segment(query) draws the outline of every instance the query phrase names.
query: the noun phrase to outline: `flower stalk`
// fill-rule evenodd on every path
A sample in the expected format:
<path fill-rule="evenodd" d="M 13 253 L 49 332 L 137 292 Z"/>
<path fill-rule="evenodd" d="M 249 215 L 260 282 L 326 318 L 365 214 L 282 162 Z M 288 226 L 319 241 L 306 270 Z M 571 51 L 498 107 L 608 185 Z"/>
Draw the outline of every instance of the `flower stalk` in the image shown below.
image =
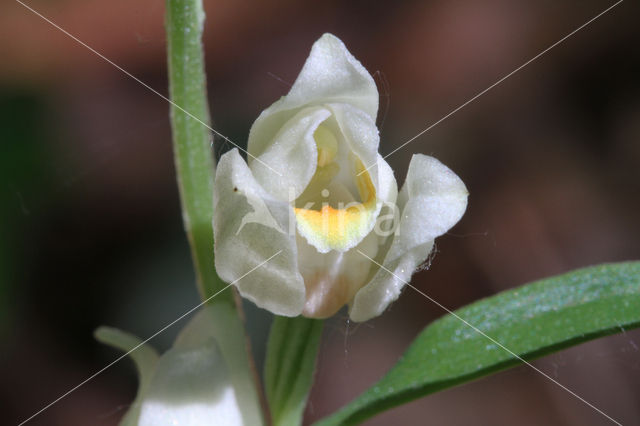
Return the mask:
<path fill-rule="evenodd" d="M 184 224 L 190 246 L 195 268 L 198 288 L 202 298 L 206 299 L 224 288 L 225 284 L 220 279 L 214 269 L 212 220 L 213 214 L 213 187 L 215 164 L 212 152 L 212 137 L 209 126 L 210 118 L 207 101 L 203 51 L 201 40 L 204 18 L 201 0 L 166 0 L 166 22 L 168 49 L 169 88 L 171 101 L 171 120 L 174 154 Z M 213 303 L 229 303 L 233 305 L 233 292 L 223 292 L 212 299 Z"/>
<path fill-rule="evenodd" d="M 183 220 L 193 259 L 197 285 L 200 295 L 218 314 L 225 312 L 222 323 L 215 326 L 237 331 L 230 333 L 225 342 L 220 342 L 222 354 L 235 349 L 237 355 L 225 361 L 233 364 L 240 377 L 235 385 L 252 394 L 251 399 L 258 401 L 260 386 L 247 343 L 247 339 L 233 289 L 223 291 L 227 285 L 220 279 L 215 270 L 212 220 L 213 216 L 213 196 L 215 165 L 206 87 L 202 38 L 205 16 L 201 0 L 166 0 L 166 18 L 168 70 L 171 105 L 170 112 L 176 176 L 180 194 Z"/>
<path fill-rule="evenodd" d="M 294 318 L 275 316 L 270 332 L 265 363 L 264 382 L 273 426 L 298 426 L 302 424 L 305 409 L 314 378 L 318 353 L 323 329 L 323 321 L 300 316 Z"/>

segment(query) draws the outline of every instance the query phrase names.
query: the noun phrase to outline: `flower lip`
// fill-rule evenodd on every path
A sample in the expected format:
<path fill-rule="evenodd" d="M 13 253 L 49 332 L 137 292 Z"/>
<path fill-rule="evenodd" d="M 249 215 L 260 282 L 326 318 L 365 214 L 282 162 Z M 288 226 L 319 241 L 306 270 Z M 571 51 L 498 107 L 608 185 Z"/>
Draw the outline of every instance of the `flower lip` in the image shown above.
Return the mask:
<path fill-rule="evenodd" d="M 369 173 L 365 170 L 362 162 L 357 158 L 354 176 L 361 201 L 357 202 L 353 201 L 345 203 L 341 201 L 336 208 L 323 201 L 321 209 L 304 208 L 294 207 L 298 232 L 321 253 L 326 253 L 332 250 L 344 252 L 354 247 L 370 232 L 380 207 L 376 195 L 376 190 Z M 328 193 L 328 189 L 322 190 Z"/>

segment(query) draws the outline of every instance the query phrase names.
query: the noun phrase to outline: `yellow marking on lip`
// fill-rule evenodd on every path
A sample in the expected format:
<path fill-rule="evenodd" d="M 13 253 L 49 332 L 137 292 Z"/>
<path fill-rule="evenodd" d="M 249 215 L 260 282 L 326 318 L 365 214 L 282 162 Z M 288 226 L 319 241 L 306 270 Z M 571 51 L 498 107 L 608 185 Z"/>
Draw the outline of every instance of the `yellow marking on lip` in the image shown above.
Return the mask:
<path fill-rule="evenodd" d="M 361 198 L 365 202 L 354 202 L 346 204 L 344 208 L 335 208 L 325 204 L 320 210 L 316 210 L 300 208 L 294 208 L 295 213 L 300 232 L 306 237 L 311 244 L 319 248 L 313 241 L 334 250 L 345 250 L 356 244 L 350 244 L 356 239 L 360 240 L 364 237 L 372 216 L 376 209 L 376 191 L 370 175 L 358 158 L 356 165 L 356 183 Z M 365 172 L 358 176 L 363 171 Z"/>

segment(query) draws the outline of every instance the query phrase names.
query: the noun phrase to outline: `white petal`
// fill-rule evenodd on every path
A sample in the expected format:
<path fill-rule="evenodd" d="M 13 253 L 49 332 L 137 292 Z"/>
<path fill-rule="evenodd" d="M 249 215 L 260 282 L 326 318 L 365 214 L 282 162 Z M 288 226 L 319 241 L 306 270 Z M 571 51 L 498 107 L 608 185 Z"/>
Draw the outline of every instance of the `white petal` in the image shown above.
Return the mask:
<path fill-rule="evenodd" d="M 331 34 L 325 34 L 313 45 L 310 55 L 304 65 L 302 70 L 288 94 L 262 112 L 252 127 L 249 137 L 248 146 L 249 153 L 254 156 L 259 156 L 271 142 L 276 133 L 301 107 L 331 103 L 341 103 L 350 104 L 359 109 L 363 110 L 375 122 L 378 106 L 378 93 L 373 79 L 360 62 L 351 55 L 340 40 Z M 252 165 L 254 159 L 250 158 L 248 162 Z"/>
<path fill-rule="evenodd" d="M 231 308 L 225 304 L 204 305 L 179 334 L 172 348 L 161 357 L 151 384 L 143 399 L 139 424 L 144 425 L 242 425 L 263 425 L 258 397 L 253 385 L 250 374 L 245 367 L 248 363 L 243 340 L 235 338 L 228 333 L 243 334 L 243 329 Z"/>
<path fill-rule="evenodd" d="M 375 120 L 371 118 L 361 110 L 348 104 L 340 104 L 334 103 L 326 105 L 332 112 L 348 150 L 360 159 L 371 176 L 375 185 L 377 182 L 377 169 L 376 165 L 379 145 L 379 133 L 375 124 Z"/>
<path fill-rule="evenodd" d="M 357 293 L 350 311 L 351 320 L 364 321 L 379 315 L 399 296 L 400 292 L 418 266 L 426 260 L 433 246 L 434 239 L 447 231 L 461 218 L 466 208 L 468 193 L 464 184 L 456 174 L 434 158 L 418 154 L 413 156 L 409 168 L 406 182 L 401 191 L 398 202 L 402 211 L 398 234 L 394 238 L 382 266 L 368 284 Z"/>
<path fill-rule="evenodd" d="M 235 397 L 242 408 L 242 420 L 245 425 L 263 425 L 261 407 L 252 372 L 247 368 L 250 364 L 247 354 L 244 328 L 242 321 L 238 318 L 237 313 L 230 305 L 224 304 L 210 304 L 203 306 L 178 335 L 173 347 L 180 350 L 200 347 L 213 339 L 218 344 L 230 376 L 231 383 L 235 391 Z"/>
<path fill-rule="evenodd" d="M 251 362 L 247 355 L 246 342 L 243 336 L 245 331 L 236 311 L 226 304 L 208 304 L 201 308 L 177 337 L 173 347 L 177 349 L 185 349 L 196 348 L 205 344 L 212 339 L 217 342 L 229 372 L 231 383 L 235 391 L 235 396 L 242 410 L 242 420 L 245 425 L 262 425 L 262 410 L 252 374 L 247 367 Z"/>
<path fill-rule="evenodd" d="M 394 204 L 396 201 L 398 193 L 397 183 L 394 174 L 393 170 L 380 154 L 377 154 L 376 163 L 377 161 L 378 183 L 377 196 L 383 203 L 390 204 Z"/>
<path fill-rule="evenodd" d="M 349 312 L 351 320 L 358 322 L 366 321 L 383 313 L 387 306 L 397 299 L 402 289 L 410 280 L 413 273 L 420 264 L 426 260 L 433 247 L 433 239 L 422 245 L 413 247 L 402 256 L 391 261 L 385 260 L 383 268 L 379 268 L 372 280 L 357 293 Z"/>
<path fill-rule="evenodd" d="M 402 217 L 398 238 L 398 249 L 403 250 L 420 245 L 445 233 L 459 221 L 466 209 L 468 192 L 463 182 L 456 174 L 435 158 L 416 153 L 412 158 L 408 170 L 406 182 L 401 192 L 407 203 L 402 210 Z M 401 252 L 395 253 L 388 253 L 393 258 L 401 255 Z"/>
<path fill-rule="evenodd" d="M 361 64 L 346 48 L 341 40 L 330 34 L 325 34 L 314 43 L 309 56 L 287 97 L 287 104 L 293 107 L 310 103 L 331 103 L 335 102 L 351 104 L 364 111 L 375 121 L 378 107 L 378 92 L 373 78 Z"/>
<path fill-rule="evenodd" d="M 382 203 L 382 207 L 378 216 L 376 219 L 376 223 L 372 232 L 377 236 L 379 248 L 375 260 L 382 263 L 393 239 L 395 228 L 398 224 L 400 219 L 400 211 L 397 204 L 398 190 L 396 180 L 392 169 L 380 154 L 378 154 L 377 162 L 379 186 L 378 196 Z"/>
<path fill-rule="evenodd" d="M 222 156 L 217 168 L 214 190 L 214 245 L 216 271 L 224 281 L 235 284 L 241 294 L 261 307 L 279 315 L 296 316 L 302 312 L 305 298 L 305 290 L 302 277 L 298 271 L 295 233 L 288 228 L 292 222 L 293 212 L 291 206 L 270 196 L 255 180 L 245 162 L 235 149 Z"/>
<path fill-rule="evenodd" d="M 273 196 L 283 201 L 292 201 L 302 193 L 310 181 L 316 170 L 318 155 L 314 133 L 320 124 L 329 117 L 330 113 L 327 109 L 319 107 L 302 109 L 282 126 L 272 141 L 258 157 L 258 161 L 251 161 L 251 170 L 257 182 L 268 192 Z"/>
<path fill-rule="evenodd" d="M 228 425 L 263 425 L 259 399 L 250 372 L 246 367 L 249 363 L 246 352 L 243 327 L 235 312 L 226 303 L 203 306 L 179 334 L 171 350 L 159 357 L 153 348 L 141 342 L 137 337 L 113 328 L 101 327 L 94 333 L 98 340 L 130 353 L 138 368 L 140 376 L 140 383 L 137 396 L 120 423 L 121 426 L 153 425 L 208 425 L 213 424 Z M 221 350 L 215 342 L 220 342 Z"/>
<path fill-rule="evenodd" d="M 210 338 L 206 343 L 188 348 L 172 348 L 163 355 L 158 362 L 157 369 L 142 403 L 139 422 L 139 426 L 161 426 L 186 425 L 193 426 L 218 425 L 225 426 L 244 425 L 241 410 L 223 358 L 214 340 Z"/>

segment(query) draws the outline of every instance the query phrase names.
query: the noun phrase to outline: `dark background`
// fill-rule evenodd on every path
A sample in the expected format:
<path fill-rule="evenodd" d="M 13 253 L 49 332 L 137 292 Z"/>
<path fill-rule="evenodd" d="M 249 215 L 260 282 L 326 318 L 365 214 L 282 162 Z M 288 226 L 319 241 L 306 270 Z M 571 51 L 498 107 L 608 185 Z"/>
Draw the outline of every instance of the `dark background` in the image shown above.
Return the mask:
<path fill-rule="evenodd" d="M 147 337 L 198 302 L 186 239 L 183 233 L 172 158 L 167 103 L 17 3 L 7 0 L 0 7 L 0 397 L 3 404 L 3 423 L 17 424 L 119 356 L 118 352 L 94 342 L 91 331 L 104 323 Z M 471 192 L 468 212 L 451 232 L 437 241 L 437 254 L 430 270 L 417 273 L 412 283 L 450 309 L 533 280 L 591 264 L 640 258 L 640 40 L 638 3 L 628 0 L 387 159 L 402 183 L 411 154 L 419 152 L 436 156 L 461 176 Z M 318 2 L 205 0 L 207 15 L 205 42 L 210 103 L 216 129 L 243 145 L 256 115 L 289 89 L 315 40 L 324 32 L 334 32 L 376 78 L 381 92 L 381 153 L 389 152 L 614 3 L 607 1 L 511 1 Z M 502 425 L 609 425 L 602 416 L 525 365 L 413 402 L 379 416 L 367 424 Z M 337 409 L 382 376 L 422 328 L 444 312 L 409 288 L 383 316 L 363 324 L 349 324 L 345 312 L 327 322 L 316 379 L 306 417 L 309 423 Z M 162 1 L 31 0 L 31 6 L 163 94 L 167 89 Z M 630 331 L 573 348 L 536 361 L 536 366 L 625 425 L 640 424 L 640 332 Z M 125 359 L 32 420 L 34 425 L 115 425 L 135 395 L 136 381 L 132 364 Z M 260 360 L 269 316 L 248 305 L 249 325 Z M 171 329 L 151 343 L 165 349 L 176 331 Z"/>

